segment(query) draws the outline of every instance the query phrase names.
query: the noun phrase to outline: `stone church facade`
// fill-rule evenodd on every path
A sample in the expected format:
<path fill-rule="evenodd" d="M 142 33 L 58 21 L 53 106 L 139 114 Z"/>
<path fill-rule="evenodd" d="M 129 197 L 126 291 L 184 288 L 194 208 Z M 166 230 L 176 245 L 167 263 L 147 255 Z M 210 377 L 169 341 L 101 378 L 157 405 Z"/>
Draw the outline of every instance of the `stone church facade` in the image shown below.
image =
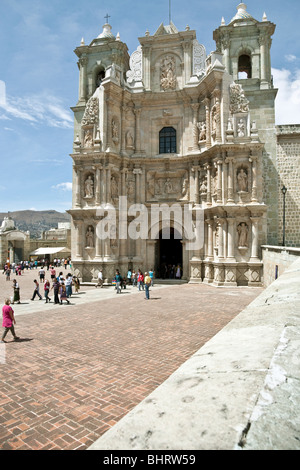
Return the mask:
<path fill-rule="evenodd" d="M 178 31 L 174 24 L 160 26 L 152 36 L 147 30 L 136 51 L 130 57 L 126 44 L 113 34 L 108 23 L 103 26 L 103 32 L 87 46 L 83 43 L 75 50 L 80 74 L 79 87 L 79 101 L 73 109 L 75 120 L 73 158 L 73 203 L 69 212 L 72 217 L 72 260 L 75 272 L 84 282 L 95 280 L 100 268 L 109 282 L 118 268 L 124 276 L 129 268 L 145 270 L 154 269 L 157 276 L 163 276 L 167 265 L 180 266 L 182 278 L 192 282 L 205 282 L 217 285 L 261 285 L 263 274 L 260 246 L 266 244 L 278 245 L 280 236 L 280 175 L 277 168 L 285 165 L 283 153 L 286 149 L 283 125 L 276 133 L 274 104 L 277 91 L 272 84 L 270 51 L 275 25 L 264 16 L 259 22 L 247 12 L 246 5 L 241 3 L 236 14 L 228 25 L 223 21 L 213 34 L 217 49 L 207 56 L 204 45 L 198 42 L 195 31 L 187 26 L 184 31 Z M 152 207 L 171 208 L 175 203 L 177 210 L 191 209 L 193 228 L 199 218 L 203 242 L 187 250 L 189 238 L 182 218 L 170 211 L 167 223 L 160 217 L 154 222 L 150 215 Z M 137 215 L 131 208 L 142 208 L 146 229 L 140 237 L 130 237 L 128 233 Z M 109 208 L 113 208 L 118 217 L 108 228 L 109 237 L 99 236 L 99 226 L 105 219 Z M 123 211 L 120 201 L 125 201 L 130 210 Z M 294 235 L 293 243 L 299 244 L 299 233 Z M 169 234 L 165 241 L 164 230 Z M 123 226 L 119 225 L 121 215 Z"/>

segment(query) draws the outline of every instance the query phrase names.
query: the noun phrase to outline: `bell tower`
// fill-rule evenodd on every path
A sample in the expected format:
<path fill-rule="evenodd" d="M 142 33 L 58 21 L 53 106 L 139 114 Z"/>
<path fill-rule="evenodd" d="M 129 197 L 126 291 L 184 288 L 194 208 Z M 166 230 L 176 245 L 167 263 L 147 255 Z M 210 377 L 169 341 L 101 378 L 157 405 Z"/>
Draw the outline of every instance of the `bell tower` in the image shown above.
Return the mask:
<path fill-rule="evenodd" d="M 271 38 L 275 30 L 275 24 L 269 21 L 264 13 L 261 22 L 257 21 L 248 11 L 245 3 L 240 3 L 237 7 L 237 12 L 227 26 L 223 17 L 220 26 L 213 32 L 213 37 L 216 42 L 217 51 L 223 53 L 223 64 L 226 70 L 232 77 L 235 83 L 241 85 L 249 104 L 251 119 L 256 125 L 260 141 L 265 143 L 263 155 L 264 174 L 267 175 L 264 184 L 264 200 L 268 206 L 268 243 L 277 244 L 278 209 L 274 202 L 277 198 L 277 185 L 273 182 L 277 182 L 276 159 L 275 99 L 278 90 L 274 88 L 271 71 L 271 59 L 270 52 L 272 40 Z"/>

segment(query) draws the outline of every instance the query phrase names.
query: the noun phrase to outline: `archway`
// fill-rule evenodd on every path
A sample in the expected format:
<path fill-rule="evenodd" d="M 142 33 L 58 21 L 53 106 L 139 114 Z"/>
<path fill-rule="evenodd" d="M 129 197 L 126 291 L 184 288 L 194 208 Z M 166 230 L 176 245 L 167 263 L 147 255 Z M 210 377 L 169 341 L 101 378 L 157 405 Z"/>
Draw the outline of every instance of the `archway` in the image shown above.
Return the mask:
<path fill-rule="evenodd" d="M 156 260 L 157 264 L 156 268 L 157 276 L 163 279 L 179 279 L 182 277 L 183 255 L 183 251 L 182 238 L 178 231 L 172 227 L 167 229 L 160 229 L 158 241 L 156 247 L 157 247 Z"/>

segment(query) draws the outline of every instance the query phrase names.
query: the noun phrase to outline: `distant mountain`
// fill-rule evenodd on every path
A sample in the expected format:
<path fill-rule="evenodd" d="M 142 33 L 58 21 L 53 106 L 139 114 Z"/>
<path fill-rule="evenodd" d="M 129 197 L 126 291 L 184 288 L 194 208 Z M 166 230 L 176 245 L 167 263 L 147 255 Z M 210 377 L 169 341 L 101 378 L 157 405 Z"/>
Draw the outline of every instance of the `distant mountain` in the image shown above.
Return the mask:
<path fill-rule="evenodd" d="M 61 213 L 54 210 L 42 211 L 24 210 L 26 211 L 17 211 L 5 213 L 0 213 L 0 226 L 5 217 L 11 217 L 15 224 L 16 228 L 22 231 L 30 231 L 31 238 L 40 238 L 42 232 L 48 230 L 52 228 L 57 228 L 58 223 L 71 221 L 70 215 L 65 212 Z"/>

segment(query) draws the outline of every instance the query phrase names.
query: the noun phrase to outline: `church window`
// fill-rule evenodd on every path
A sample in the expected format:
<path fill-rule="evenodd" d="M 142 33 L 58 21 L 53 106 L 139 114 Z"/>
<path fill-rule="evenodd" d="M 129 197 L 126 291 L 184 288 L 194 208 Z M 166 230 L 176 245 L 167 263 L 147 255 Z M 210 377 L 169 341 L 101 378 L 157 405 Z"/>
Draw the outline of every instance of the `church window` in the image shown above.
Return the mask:
<path fill-rule="evenodd" d="M 172 127 L 165 127 L 160 131 L 159 136 L 159 153 L 176 153 L 176 130 Z"/>
<path fill-rule="evenodd" d="M 250 56 L 246 54 L 243 54 L 239 56 L 238 65 L 238 77 L 239 79 L 246 78 L 252 78 L 252 71 L 251 58 Z"/>

